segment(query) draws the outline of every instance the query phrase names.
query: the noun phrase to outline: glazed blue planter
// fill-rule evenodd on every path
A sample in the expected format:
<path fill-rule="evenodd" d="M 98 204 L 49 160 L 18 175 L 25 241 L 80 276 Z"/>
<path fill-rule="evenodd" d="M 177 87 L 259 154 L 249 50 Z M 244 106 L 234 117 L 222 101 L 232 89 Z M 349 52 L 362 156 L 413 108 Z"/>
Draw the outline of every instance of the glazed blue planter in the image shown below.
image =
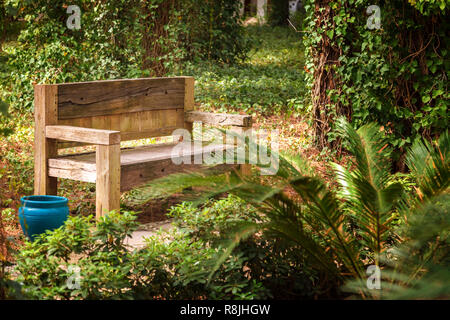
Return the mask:
<path fill-rule="evenodd" d="M 46 230 L 53 230 L 62 226 L 69 216 L 68 199 L 64 197 L 44 195 L 38 195 L 34 196 L 30 196 L 22 197 L 21 200 L 22 207 L 19 208 L 19 221 L 25 235 L 32 241 L 34 241 L 35 237 L 40 234 L 45 233 Z"/>

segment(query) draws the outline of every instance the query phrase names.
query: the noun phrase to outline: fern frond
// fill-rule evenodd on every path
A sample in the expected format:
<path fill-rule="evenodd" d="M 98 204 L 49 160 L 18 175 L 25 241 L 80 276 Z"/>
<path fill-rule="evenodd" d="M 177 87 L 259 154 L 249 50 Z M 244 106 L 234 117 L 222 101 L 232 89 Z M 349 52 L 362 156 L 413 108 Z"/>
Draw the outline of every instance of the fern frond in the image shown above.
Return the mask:
<path fill-rule="evenodd" d="M 448 130 L 442 133 L 437 143 L 431 143 L 427 141 L 419 140 L 415 142 L 409 151 L 406 158 L 406 164 L 415 176 L 418 187 L 418 194 L 419 200 L 424 201 L 429 198 L 433 197 L 444 192 L 448 192 L 450 172 L 449 166 L 450 144 L 450 139 Z"/>
<path fill-rule="evenodd" d="M 337 164 L 332 164 L 341 188 L 339 195 L 346 200 L 345 209 L 356 221 L 359 233 L 364 242 L 375 255 L 375 264 L 379 265 L 380 256 L 385 247 L 388 234 L 392 209 L 396 209 L 403 192 L 402 186 L 397 183 L 391 183 L 390 163 L 385 154 L 390 152 L 386 140 L 374 124 L 365 125 L 356 131 L 346 120 L 341 118 L 338 122 L 338 128 L 341 134 L 349 144 L 349 150 L 355 157 L 353 162 L 355 169 L 351 172 Z"/>

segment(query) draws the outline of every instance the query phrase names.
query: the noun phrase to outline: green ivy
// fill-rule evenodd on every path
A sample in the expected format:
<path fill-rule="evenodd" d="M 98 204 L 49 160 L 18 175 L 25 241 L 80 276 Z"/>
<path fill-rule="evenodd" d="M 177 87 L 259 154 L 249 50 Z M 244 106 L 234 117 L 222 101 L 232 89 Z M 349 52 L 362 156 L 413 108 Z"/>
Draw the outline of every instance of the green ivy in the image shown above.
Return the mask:
<path fill-rule="evenodd" d="M 421 13 L 425 15 L 429 15 L 438 12 L 439 10 L 444 11 L 450 6 L 450 1 L 448 0 L 408 0 L 410 4 L 420 11 Z"/>
<path fill-rule="evenodd" d="M 334 109 L 338 114 L 339 107 L 349 109 L 353 126 L 358 127 L 369 122 L 375 122 L 381 125 L 393 146 L 402 150 L 420 136 L 432 138 L 448 127 L 448 100 L 450 96 L 448 89 L 449 65 L 449 49 L 446 33 L 449 27 L 448 10 L 448 0 L 440 1 L 411 1 L 404 0 L 384 1 L 350 0 L 319 1 L 309 0 L 305 7 L 307 14 L 306 32 L 304 38 L 309 54 L 323 41 L 329 42 L 339 53 L 339 60 L 330 62 L 327 68 L 334 69 L 338 89 L 327 92 Z M 381 29 L 371 29 L 366 26 L 368 15 L 366 11 L 370 5 L 378 5 L 381 10 Z M 320 14 L 314 10 L 319 2 L 322 10 L 331 10 L 331 21 L 321 21 L 321 28 L 316 28 Z M 306 66 L 310 72 L 307 79 L 311 87 L 314 80 L 314 57 L 307 53 L 309 57 Z M 329 136 L 330 142 L 337 137 L 334 131 Z"/>
<path fill-rule="evenodd" d="M 6 60 L 0 71 L 0 92 L 6 93 L 6 100 L 13 110 L 27 111 L 33 108 L 33 85 L 37 83 L 57 83 L 153 76 L 161 76 L 170 72 L 177 73 L 181 65 L 188 59 L 208 59 L 231 63 L 245 57 L 248 50 L 247 42 L 243 28 L 239 23 L 239 2 L 229 0 L 197 2 L 193 0 L 173 1 L 151 0 L 116 0 L 106 1 L 74 0 L 70 4 L 79 6 L 81 13 L 81 29 L 71 31 L 65 24 L 70 15 L 66 12 L 68 4 L 62 0 L 7 0 L 0 3 L 0 15 L 6 15 L 17 24 L 21 20 L 17 41 L 9 41 L 2 44 L 4 52 L 2 60 Z M 163 31 L 153 36 L 155 29 Z M 3 21 L 0 21 L 0 28 L 4 28 Z"/>

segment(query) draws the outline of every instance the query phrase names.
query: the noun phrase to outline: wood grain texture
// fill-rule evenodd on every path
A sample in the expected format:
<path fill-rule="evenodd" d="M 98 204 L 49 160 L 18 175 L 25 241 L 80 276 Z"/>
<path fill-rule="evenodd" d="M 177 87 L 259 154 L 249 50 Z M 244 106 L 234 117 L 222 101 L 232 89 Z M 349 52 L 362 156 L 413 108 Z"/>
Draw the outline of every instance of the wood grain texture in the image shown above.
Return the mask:
<path fill-rule="evenodd" d="M 193 111 L 195 108 L 194 89 L 195 85 L 195 81 L 193 77 L 187 77 L 185 80 L 185 86 L 184 107 L 184 112 L 189 111 Z M 190 131 L 192 137 L 193 127 L 193 123 L 189 122 L 184 119 L 184 129 Z M 183 118 L 185 118 L 185 114 L 183 114 Z"/>
<path fill-rule="evenodd" d="M 125 148 L 120 150 L 120 162 L 122 166 L 132 164 L 177 158 L 179 154 L 178 152 L 173 152 L 174 146 L 184 155 L 195 155 L 224 150 L 235 147 L 230 145 L 214 145 L 212 144 L 204 146 L 201 148 L 195 148 L 192 143 L 185 142 L 175 143 L 170 142 L 131 148 Z M 96 158 L 96 152 L 87 152 L 80 154 L 71 154 L 58 156 L 48 160 L 50 167 L 56 168 L 69 169 L 76 168 L 90 171 L 95 170 Z"/>
<path fill-rule="evenodd" d="M 234 165 L 220 164 L 211 166 L 192 164 L 186 164 L 176 165 L 170 160 L 159 160 L 159 161 L 130 165 L 122 167 L 121 176 L 121 192 L 124 192 L 140 186 L 153 180 L 164 176 L 176 173 L 181 173 L 204 172 L 213 169 L 217 171 L 229 171 L 238 169 L 238 165 Z"/>
<path fill-rule="evenodd" d="M 186 111 L 185 114 L 185 121 L 190 122 L 200 122 L 212 125 L 229 126 L 250 127 L 252 124 L 252 117 L 248 115 L 240 115 L 220 113 L 214 113 L 194 111 Z"/>
<path fill-rule="evenodd" d="M 54 168 L 50 167 L 49 170 L 49 176 L 51 177 L 55 177 L 73 180 L 85 182 L 95 183 L 96 181 L 96 171 L 87 171 L 80 169 L 75 168 L 71 169 L 66 169 Z"/>
<path fill-rule="evenodd" d="M 97 145 L 96 156 L 96 217 L 97 219 L 113 210 L 120 211 L 120 177 L 121 173 L 120 164 L 120 147 L 119 143 L 114 145 Z"/>
<path fill-rule="evenodd" d="M 239 169 L 242 176 L 250 176 L 251 174 L 251 168 L 252 168 L 251 164 L 247 163 L 242 163 L 239 165 Z M 231 130 L 232 131 L 239 135 L 244 135 L 244 134 L 247 130 L 251 128 L 252 127 L 232 127 Z M 247 162 L 249 162 L 249 159 L 250 155 L 246 151 L 245 160 Z M 236 145 L 238 144 L 238 140 L 235 141 Z"/>
<path fill-rule="evenodd" d="M 58 86 L 58 120 L 110 115 L 153 110 L 183 108 L 185 99 L 185 77 L 177 77 L 173 78 L 156 78 L 113 80 L 60 84 Z"/>
<path fill-rule="evenodd" d="M 48 164 L 50 169 L 76 170 L 88 171 L 92 172 L 96 172 L 95 151 L 91 153 L 77 154 L 78 155 L 61 156 L 57 158 L 52 158 L 48 160 Z"/>
<path fill-rule="evenodd" d="M 57 179 L 48 175 L 48 158 L 57 156 L 57 144 L 56 140 L 46 138 L 45 131 L 45 127 L 48 125 L 53 125 L 57 124 L 58 89 L 56 85 L 36 85 L 35 88 L 34 111 L 35 121 L 34 144 L 34 194 L 39 195 L 57 195 Z"/>
<path fill-rule="evenodd" d="M 53 125 L 49 126 L 46 126 L 46 137 L 48 138 L 79 142 L 86 143 L 106 145 L 120 144 L 120 132 L 118 131 L 107 130 L 88 128 L 78 127 L 72 126 Z"/>
<path fill-rule="evenodd" d="M 121 133 L 121 141 L 135 140 L 145 138 L 169 136 L 178 128 L 183 128 L 184 122 L 184 109 L 172 109 L 170 110 L 155 110 L 108 116 L 102 116 L 83 118 L 59 120 L 57 125 L 79 126 L 79 127 L 118 131 Z M 76 146 L 81 144 L 63 142 L 58 144 L 58 148 L 66 148 Z"/>

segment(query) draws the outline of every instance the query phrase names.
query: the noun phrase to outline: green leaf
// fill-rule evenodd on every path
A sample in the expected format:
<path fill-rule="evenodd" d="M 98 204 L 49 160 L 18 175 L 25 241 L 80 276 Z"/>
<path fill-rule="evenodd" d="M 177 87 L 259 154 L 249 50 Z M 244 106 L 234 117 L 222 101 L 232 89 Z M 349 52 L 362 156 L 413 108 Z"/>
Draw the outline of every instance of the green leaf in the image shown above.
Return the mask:
<path fill-rule="evenodd" d="M 0 114 L 4 114 L 2 115 L 7 116 L 8 114 L 8 110 L 9 106 L 5 101 L 4 103 L 1 99 L 0 102 Z"/>
<path fill-rule="evenodd" d="M 431 99 L 431 97 L 429 96 L 422 96 L 422 99 L 423 103 L 428 103 Z"/>

